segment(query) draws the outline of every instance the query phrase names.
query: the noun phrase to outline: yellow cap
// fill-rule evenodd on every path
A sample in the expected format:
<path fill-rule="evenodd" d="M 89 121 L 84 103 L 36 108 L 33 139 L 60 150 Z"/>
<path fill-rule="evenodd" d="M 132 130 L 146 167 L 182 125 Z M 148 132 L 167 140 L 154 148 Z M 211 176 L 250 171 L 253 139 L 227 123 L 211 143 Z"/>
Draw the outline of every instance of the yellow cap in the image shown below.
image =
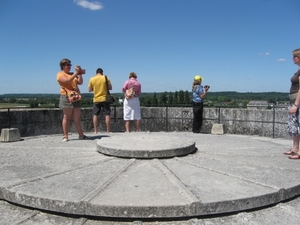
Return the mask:
<path fill-rule="evenodd" d="M 203 80 L 203 77 L 199 76 L 201 75 L 196 75 L 194 78 L 194 80 Z"/>

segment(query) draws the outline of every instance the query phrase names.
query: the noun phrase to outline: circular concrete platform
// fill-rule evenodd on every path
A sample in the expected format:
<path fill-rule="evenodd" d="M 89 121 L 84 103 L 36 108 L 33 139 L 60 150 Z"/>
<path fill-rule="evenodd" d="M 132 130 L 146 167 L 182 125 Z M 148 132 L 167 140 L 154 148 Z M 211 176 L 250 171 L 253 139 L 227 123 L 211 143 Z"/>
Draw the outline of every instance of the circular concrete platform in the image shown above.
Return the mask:
<path fill-rule="evenodd" d="M 140 133 L 135 133 L 134 135 L 129 133 L 125 133 L 121 136 L 114 136 L 97 141 L 97 148 L 98 152 L 108 155 L 112 156 L 128 158 L 143 158 L 147 159 L 154 158 L 165 158 L 186 155 L 194 151 L 195 151 L 195 141 L 185 140 L 184 138 L 180 138 L 172 133 L 165 133 L 164 132 L 162 136 L 161 133 L 142 132 Z"/>
<path fill-rule="evenodd" d="M 97 143 L 110 139 L 121 140 L 126 136 L 135 135 L 135 133 L 126 134 L 120 133 L 91 135 L 92 140 L 78 140 L 76 134 L 69 136 L 69 142 L 62 142 L 60 135 L 43 136 L 26 138 L 18 142 L 0 143 L 0 199 L 21 205 L 39 209 L 82 216 L 95 216 L 117 218 L 172 218 L 211 215 L 240 211 L 271 205 L 291 198 L 300 194 L 300 182 L 297 178 L 300 172 L 298 160 L 290 160 L 281 153 L 291 146 L 291 140 L 235 135 L 219 135 L 184 133 L 158 133 L 167 139 L 172 137 L 179 140 L 186 140 L 188 144 L 195 142 L 197 151 L 185 156 L 159 159 L 149 159 L 121 158 L 100 154 L 97 150 Z M 164 140 L 152 144 L 164 146 Z M 136 144 L 132 143 L 132 149 Z"/>

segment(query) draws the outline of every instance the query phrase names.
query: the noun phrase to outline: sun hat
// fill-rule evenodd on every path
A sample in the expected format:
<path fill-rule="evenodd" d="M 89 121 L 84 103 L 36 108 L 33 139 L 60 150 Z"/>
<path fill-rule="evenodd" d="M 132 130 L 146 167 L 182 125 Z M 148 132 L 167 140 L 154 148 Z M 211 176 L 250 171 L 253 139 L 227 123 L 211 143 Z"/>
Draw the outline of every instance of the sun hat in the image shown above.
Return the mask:
<path fill-rule="evenodd" d="M 194 80 L 203 80 L 203 77 L 199 76 L 201 75 L 196 75 L 194 78 Z"/>

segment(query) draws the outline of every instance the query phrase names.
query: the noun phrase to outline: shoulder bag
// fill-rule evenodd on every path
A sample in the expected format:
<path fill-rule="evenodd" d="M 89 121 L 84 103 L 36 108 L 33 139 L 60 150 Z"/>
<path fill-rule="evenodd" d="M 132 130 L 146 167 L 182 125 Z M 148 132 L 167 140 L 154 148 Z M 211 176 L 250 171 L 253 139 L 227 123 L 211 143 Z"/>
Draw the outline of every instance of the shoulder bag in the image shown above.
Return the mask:
<path fill-rule="evenodd" d="M 130 79 L 129 81 L 130 85 L 130 89 L 129 87 L 125 92 L 124 95 L 126 99 L 130 99 L 134 97 L 135 97 L 135 90 L 131 81 Z"/>
<path fill-rule="evenodd" d="M 109 89 L 108 90 L 108 85 L 107 76 L 105 76 L 106 84 L 107 93 L 106 98 L 106 103 L 111 104 L 115 103 L 115 99 L 113 95 L 111 95 Z"/>
<path fill-rule="evenodd" d="M 72 90 L 71 90 L 61 87 L 65 90 L 67 98 L 69 99 L 70 103 L 76 102 L 81 100 L 82 98 L 81 94 L 80 94 L 79 90 L 74 89 Z"/>

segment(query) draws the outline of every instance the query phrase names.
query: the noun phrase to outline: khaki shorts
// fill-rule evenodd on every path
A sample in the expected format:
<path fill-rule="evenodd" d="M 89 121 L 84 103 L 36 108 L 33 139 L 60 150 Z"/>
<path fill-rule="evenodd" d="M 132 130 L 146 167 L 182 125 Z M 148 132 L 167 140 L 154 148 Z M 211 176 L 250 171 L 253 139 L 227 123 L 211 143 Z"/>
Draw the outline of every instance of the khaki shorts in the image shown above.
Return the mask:
<path fill-rule="evenodd" d="M 80 108 L 81 106 L 81 101 L 79 101 L 71 103 L 67 97 L 66 95 L 62 95 L 60 96 L 59 107 L 60 109 L 69 108 Z"/>
<path fill-rule="evenodd" d="M 291 94 L 289 94 L 289 98 L 292 99 L 296 99 L 296 98 L 298 94 L 298 92 Z"/>

